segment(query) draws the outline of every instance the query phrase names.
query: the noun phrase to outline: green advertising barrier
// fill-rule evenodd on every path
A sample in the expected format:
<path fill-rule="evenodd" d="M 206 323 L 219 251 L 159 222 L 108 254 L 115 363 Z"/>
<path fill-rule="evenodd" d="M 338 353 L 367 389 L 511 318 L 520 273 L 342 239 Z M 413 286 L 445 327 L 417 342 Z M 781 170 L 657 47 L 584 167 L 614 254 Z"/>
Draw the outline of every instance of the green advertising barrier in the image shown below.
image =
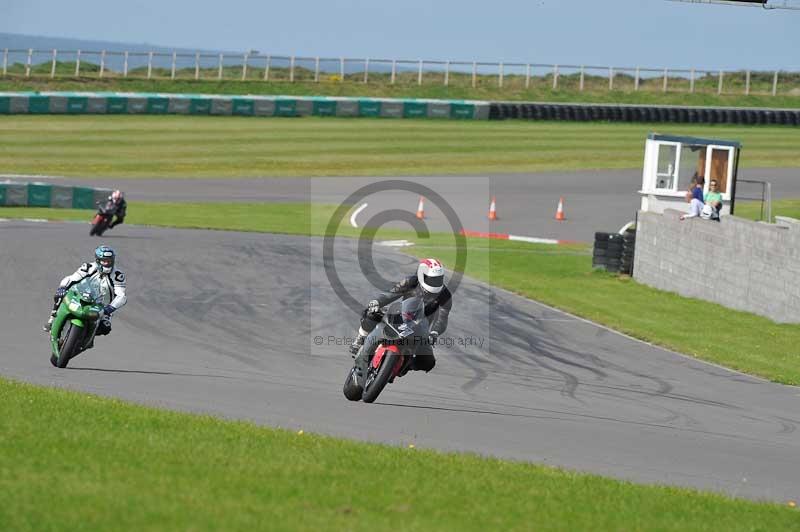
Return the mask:
<path fill-rule="evenodd" d="M 94 190 L 86 187 L 73 187 L 72 202 L 72 209 L 95 209 L 94 196 Z"/>
<path fill-rule="evenodd" d="M 254 116 L 254 102 L 252 99 L 234 98 L 232 101 L 231 115 Z"/>
<path fill-rule="evenodd" d="M 275 116 L 284 117 L 307 116 L 351 116 L 397 118 L 468 119 L 489 119 L 489 103 L 458 100 L 425 100 L 382 98 L 259 96 L 230 96 L 179 94 L 173 95 L 145 93 L 21 92 L 17 93 L 0 93 L 0 114 L 37 114 L 52 113 L 83 114 L 87 113 L 108 114 L 178 114 L 238 116 Z"/>
<path fill-rule="evenodd" d="M 50 100 L 49 96 L 31 95 L 28 99 L 28 112 L 31 114 L 50 114 Z"/>
<path fill-rule="evenodd" d="M 5 188 L 5 206 L 18 206 L 23 207 L 27 206 L 27 201 L 28 193 L 26 184 L 12 183 L 6 183 Z"/>
<path fill-rule="evenodd" d="M 337 110 L 337 102 L 328 100 L 315 100 L 313 103 L 313 109 L 312 113 L 316 116 L 336 116 Z"/>
<path fill-rule="evenodd" d="M 292 99 L 281 99 L 275 101 L 275 116 L 292 117 L 296 116 L 296 100 Z"/>
<path fill-rule="evenodd" d="M 0 206 L 5 206 L 6 202 L 6 184 L 4 183 L 0 183 Z"/>
<path fill-rule="evenodd" d="M 27 206 L 32 207 L 51 207 L 52 187 L 48 184 L 37 184 L 31 183 L 27 185 L 28 191 Z"/>

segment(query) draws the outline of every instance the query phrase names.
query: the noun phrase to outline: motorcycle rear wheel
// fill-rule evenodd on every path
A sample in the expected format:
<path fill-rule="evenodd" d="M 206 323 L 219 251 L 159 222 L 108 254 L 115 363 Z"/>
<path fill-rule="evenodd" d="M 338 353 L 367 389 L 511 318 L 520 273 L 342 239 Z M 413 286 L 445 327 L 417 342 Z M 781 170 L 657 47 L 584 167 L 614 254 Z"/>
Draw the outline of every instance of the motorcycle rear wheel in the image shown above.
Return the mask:
<path fill-rule="evenodd" d="M 368 369 L 362 400 L 366 403 L 371 403 L 375 401 L 386 385 L 389 381 L 392 375 L 393 369 L 400 355 L 392 353 L 388 353 L 383 356 L 380 366 L 377 370 L 370 365 Z M 375 372 L 374 378 L 370 379 L 372 372 Z"/>
<path fill-rule="evenodd" d="M 343 387 L 343 393 L 346 398 L 351 401 L 360 401 L 363 394 L 363 388 L 357 384 L 354 375 L 356 368 L 354 367 L 349 370 L 346 380 Z"/>
<path fill-rule="evenodd" d="M 69 360 L 77 354 L 84 332 L 82 328 L 69 323 L 69 329 L 67 332 L 67 336 L 60 350 L 57 365 L 60 368 L 66 368 Z"/>

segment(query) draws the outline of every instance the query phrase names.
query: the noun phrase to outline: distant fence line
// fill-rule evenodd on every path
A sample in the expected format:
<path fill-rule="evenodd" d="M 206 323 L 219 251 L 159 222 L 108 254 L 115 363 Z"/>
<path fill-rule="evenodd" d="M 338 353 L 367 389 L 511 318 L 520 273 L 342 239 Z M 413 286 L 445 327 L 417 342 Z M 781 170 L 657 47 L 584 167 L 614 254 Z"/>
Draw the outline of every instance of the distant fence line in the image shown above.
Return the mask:
<path fill-rule="evenodd" d="M 673 92 L 760 95 L 800 95 L 800 73 L 780 71 L 725 70 L 542 64 L 538 63 L 379 59 L 341 57 L 337 58 L 271 55 L 256 53 L 217 54 L 201 53 L 62 50 L 2 49 L 2 76 L 6 77 L 178 79 L 211 80 L 254 80 L 284 82 L 314 82 L 437 85 L 479 88 L 488 87 L 515 89 L 587 90 Z"/>

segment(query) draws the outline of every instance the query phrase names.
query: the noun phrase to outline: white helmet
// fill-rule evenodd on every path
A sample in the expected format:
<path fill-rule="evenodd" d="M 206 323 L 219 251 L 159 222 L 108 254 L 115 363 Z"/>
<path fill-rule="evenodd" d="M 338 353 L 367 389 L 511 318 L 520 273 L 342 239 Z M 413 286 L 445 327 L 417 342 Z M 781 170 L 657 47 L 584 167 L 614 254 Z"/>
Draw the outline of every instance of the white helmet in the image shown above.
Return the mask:
<path fill-rule="evenodd" d="M 444 283 L 444 269 L 442 265 L 438 260 L 431 258 L 421 259 L 418 268 L 417 275 L 420 286 L 427 292 L 437 294 L 443 289 Z"/>

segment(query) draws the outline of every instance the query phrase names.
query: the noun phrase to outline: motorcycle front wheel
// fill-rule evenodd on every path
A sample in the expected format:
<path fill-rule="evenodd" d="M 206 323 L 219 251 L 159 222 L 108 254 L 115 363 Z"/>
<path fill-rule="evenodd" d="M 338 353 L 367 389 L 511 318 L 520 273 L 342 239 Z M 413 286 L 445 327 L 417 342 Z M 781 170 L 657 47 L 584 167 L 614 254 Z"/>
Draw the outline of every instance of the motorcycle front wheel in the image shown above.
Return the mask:
<path fill-rule="evenodd" d="M 367 403 L 371 403 L 375 401 L 391 378 L 394 367 L 400 356 L 399 354 L 391 353 L 387 352 L 381 360 L 380 366 L 376 369 L 370 363 L 366 375 L 362 400 Z"/>
<path fill-rule="evenodd" d="M 57 365 L 60 368 L 66 368 L 70 359 L 76 355 L 83 337 L 83 328 L 76 326 L 69 321 L 64 327 L 68 328 L 64 342 L 59 351 L 59 355 Z M 66 334 L 62 331 L 62 335 Z"/>

